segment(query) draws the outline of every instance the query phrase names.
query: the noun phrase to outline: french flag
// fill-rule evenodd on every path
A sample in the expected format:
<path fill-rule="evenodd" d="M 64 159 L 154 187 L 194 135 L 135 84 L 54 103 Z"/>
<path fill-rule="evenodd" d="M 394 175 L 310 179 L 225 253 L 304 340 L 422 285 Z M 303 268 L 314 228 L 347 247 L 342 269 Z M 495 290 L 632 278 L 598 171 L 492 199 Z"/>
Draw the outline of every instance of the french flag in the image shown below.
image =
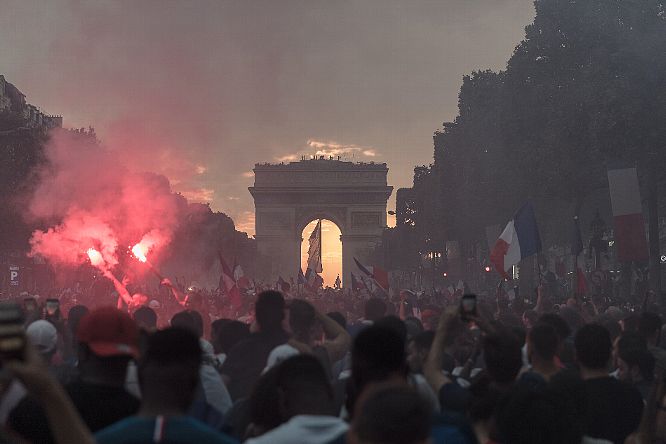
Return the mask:
<path fill-rule="evenodd" d="M 508 278 L 508 270 L 522 260 L 541 251 L 541 241 L 532 205 L 528 202 L 515 214 L 513 219 L 509 222 L 504 230 L 496 242 L 490 254 L 490 259 L 496 269 L 504 279 Z"/>
<path fill-rule="evenodd" d="M 643 261 L 648 259 L 648 249 L 637 174 L 636 168 L 608 169 L 608 179 L 614 222 L 614 234 L 617 250 L 617 259 L 624 262 L 629 261 Z"/>

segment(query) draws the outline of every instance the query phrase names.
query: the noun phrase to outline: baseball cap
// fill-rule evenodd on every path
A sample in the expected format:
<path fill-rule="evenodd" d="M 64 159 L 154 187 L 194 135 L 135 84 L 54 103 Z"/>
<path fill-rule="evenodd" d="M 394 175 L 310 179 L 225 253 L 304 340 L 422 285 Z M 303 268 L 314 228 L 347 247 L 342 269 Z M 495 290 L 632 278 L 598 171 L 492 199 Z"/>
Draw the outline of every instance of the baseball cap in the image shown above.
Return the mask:
<path fill-rule="evenodd" d="M 41 353 L 49 353 L 55 350 L 58 339 L 57 331 L 53 324 L 45 320 L 37 320 L 29 325 L 26 330 L 26 334 L 29 340 L 37 349 Z"/>
<path fill-rule="evenodd" d="M 92 311 L 82 318 L 78 328 L 77 337 L 78 341 L 87 345 L 95 355 L 102 357 L 123 356 L 131 356 L 135 358 L 139 357 L 138 342 L 139 332 L 138 327 L 129 315 L 112 307 L 104 307 Z"/>

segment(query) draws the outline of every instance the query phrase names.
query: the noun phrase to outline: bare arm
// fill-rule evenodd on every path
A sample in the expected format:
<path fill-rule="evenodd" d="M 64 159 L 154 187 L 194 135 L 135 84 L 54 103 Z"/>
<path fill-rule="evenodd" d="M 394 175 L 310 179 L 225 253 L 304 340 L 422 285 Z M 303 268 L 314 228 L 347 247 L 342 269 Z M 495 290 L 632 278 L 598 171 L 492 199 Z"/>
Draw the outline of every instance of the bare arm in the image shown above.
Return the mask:
<path fill-rule="evenodd" d="M 316 315 L 317 319 L 321 322 L 323 329 L 327 336 L 332 337 L 332 340 L 325 341 L 322 345 L 327 350 L 331 362 L 336 362 L 343 358 L 349 349 L 351 342 L 351 338 L 345 329 L 331 318 L 317 310 Z"/>
<path fill-rule="evenodd" d="M 125 304 L 130 305 L 132 300 L 131 296 L 128 291 L 116 277 L 112 273 L 112 272 L 108 270 L 104 272 L 104 276 L 111 280 L 115 288 L 119 295 L 125 303 Z M 119 304 L 120 306 L 120 301 Z"/>
<path fill-rule="evenodd" d="M 187 297 L 174 285 L 172 283 L 170 280 L 165 278 L 161 282 L 162 285 L 164 285 L 169 288 L 172 294 L 176 300 L 181 306 L 185 305 L 187 301 Z"/>
<path fill-rule="evenodd" d="M 404 321 L 406 318 L 406 297 L 403 291 L 400 294 L 399 311 L 398 309 L 399 318 Z"/>
<path fill-rule="evenodd" d="M 86 444 L 94 444 L 95 440 L 62 387 L 51 376 L 34 349 L 29 344 L 26 348 L 26 357 L 25 362 L 17 361 L 9 361 L 5 364 L 21 381 L 42 405 L 45 411 L 48 423 L 56 443 L 61 444 L 75 443 Z"/>
<path fill-rule="evenodd" d="M 442 386 L 453 381 L 442 372 L 442 366 L 444 351 L 446 345 L 448 332 L 451 323 L 457 315 L 457 311 L 453 309 L 449 309 L 443 313 L 440 319 L 435 336 L 424 366 L 424 376 L 435 392 L 438 393 Z"/>

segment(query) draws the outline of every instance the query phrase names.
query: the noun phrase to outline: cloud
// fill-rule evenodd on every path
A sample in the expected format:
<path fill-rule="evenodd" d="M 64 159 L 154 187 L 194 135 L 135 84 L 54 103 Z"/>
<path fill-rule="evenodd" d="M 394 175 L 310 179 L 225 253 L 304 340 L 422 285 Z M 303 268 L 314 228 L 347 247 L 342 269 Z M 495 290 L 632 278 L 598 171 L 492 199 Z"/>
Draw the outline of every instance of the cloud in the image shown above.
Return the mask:
<path fill-rule="evenodd" d="M 187 200 L 191 202 L 202 203 L 208 203 L 213 201 L 214 197 L 214 190 L 209 188 L 203 187 L 199 188 L 184 190 L 180 190 L 179 193 L 184 196 Z"/>
<path fill-rule="evenodd" d="M 300 157 L 296 154 L 290 154 L 288 155 L 276 157 L 276 160 L 280 162 L 288 162 L 295 161 Z"/>
<path fill-rule="evenodd" d="M 334 157 L 340 157 L 344 160 L 352 160 L 365 157 L 376 157 L 378 154 L 376 148 L 369 146 L 364 146 L 353 144 L 345 144 L 335 141 L 329 140 L 327 141 L 315 139 L 310 139 L 306 141 L 307 148 L 301 150 L 296 153 L 276 157 L 277 162 L 288 162 L 295 161 L 304 156 L 309 157 L 313 155 L 317 156 Z M 312 149 L 315 149 L 314 154 Z"/>
<path fill-rule="evenodd" d="M 208 168 L 202 165 L 197 165 L 196 168 L 196 172 L 199 176 L 200 175 L 204 174 L 207 170 Z"/>
<path fill-rule="evenodd" d="M 239 215 L 235 220 L 236 230 L 244 232 L 250 234 L 255 232 L 255 213 L 252 211 L 245 211 Z"/>
<path fill-rule="evenodd" d="M 228 201 L 229 200 L 236 201 L 240 199 L 239 197 L 235 196 L 227 196 Z"/>
<path fill-rule="evenodd" d="M 249 178 L 255 177 L 254 176 L 254 172 L 252 171 L 249 171 L 242 173 L 242 177 Z"/>

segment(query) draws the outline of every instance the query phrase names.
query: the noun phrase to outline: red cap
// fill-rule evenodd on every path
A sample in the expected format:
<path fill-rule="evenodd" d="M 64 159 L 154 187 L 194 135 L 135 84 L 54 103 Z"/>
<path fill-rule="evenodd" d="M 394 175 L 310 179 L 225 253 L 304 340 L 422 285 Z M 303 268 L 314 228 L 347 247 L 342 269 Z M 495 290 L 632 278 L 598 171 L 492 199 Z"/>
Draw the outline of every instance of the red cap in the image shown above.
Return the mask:
<path fill-rule="evenodd" d="M 112 307 L 103 307 L 90 312 L 81 319 L 77 334 L 78 341 L 87 345 L 95 355 L 103 357 L 122 356 L 131 356 L 138 359 L 139 354 L 138 343 L 139 331 L 136 324 L 129 315 Z"/>

